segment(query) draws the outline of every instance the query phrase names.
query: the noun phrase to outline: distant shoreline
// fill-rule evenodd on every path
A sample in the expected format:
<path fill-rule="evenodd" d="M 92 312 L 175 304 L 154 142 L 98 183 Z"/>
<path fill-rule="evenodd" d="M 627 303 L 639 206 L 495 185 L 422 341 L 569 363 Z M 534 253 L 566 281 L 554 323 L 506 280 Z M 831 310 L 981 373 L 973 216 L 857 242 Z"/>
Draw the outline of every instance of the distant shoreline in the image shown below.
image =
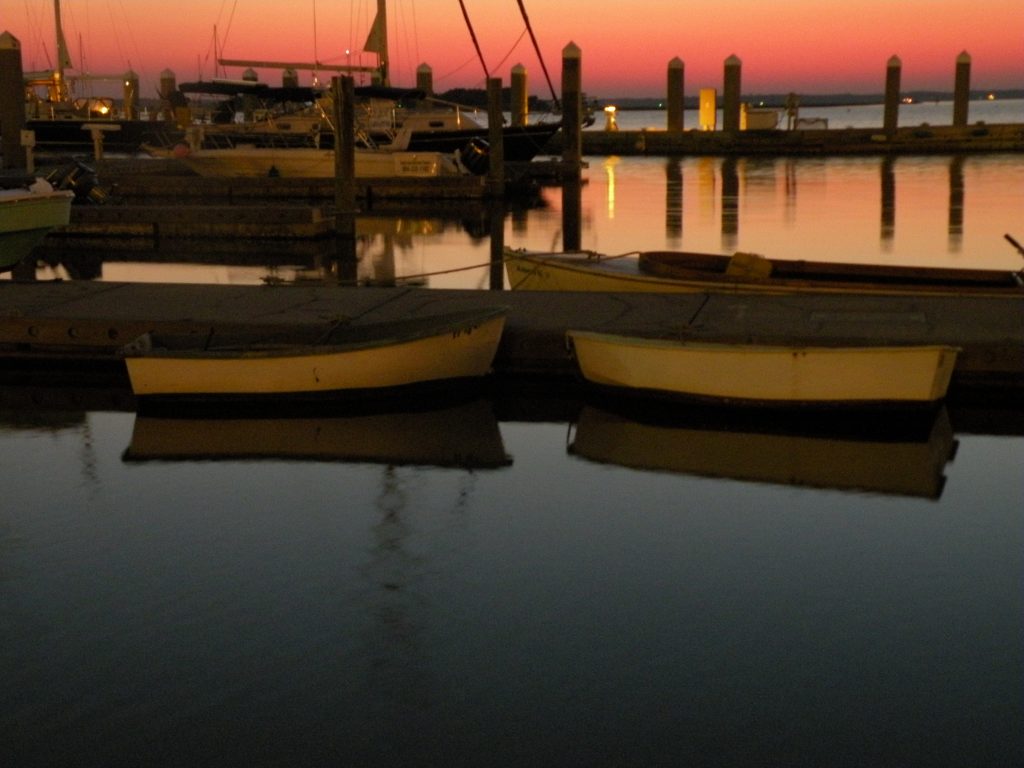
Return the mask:
<path fill-rule="evenodd" d="M 884 93 L 862 94 L 797 94 L 800 107 L 830 107 L 879 105 L 884 104 Z M 596 106 L 615 105 L 618 110 L 660 110 L 665 108 L 665 100 L 661 97 L 630 97 L 614 98 L 599 97 L 592 99 Z M 742 98 L 745 102 L 759 106 L 781 108 L 785 107 L 789 94 L 747 94 Z M 987 91 L 973 90 L 970 94 L 970 101 L 986 101 L 991 96 L 997 100 L 1024 99 L 1024 90 L 997 90 Z M 942 102 L 953 101 L 953 92 L 923 91 L 903 91 L 901 97 L 911 99 L 915 102 Z M 697 96 L 685 96 L 684 101 L 684 108 L 696 108 L 700 105 Z"/>

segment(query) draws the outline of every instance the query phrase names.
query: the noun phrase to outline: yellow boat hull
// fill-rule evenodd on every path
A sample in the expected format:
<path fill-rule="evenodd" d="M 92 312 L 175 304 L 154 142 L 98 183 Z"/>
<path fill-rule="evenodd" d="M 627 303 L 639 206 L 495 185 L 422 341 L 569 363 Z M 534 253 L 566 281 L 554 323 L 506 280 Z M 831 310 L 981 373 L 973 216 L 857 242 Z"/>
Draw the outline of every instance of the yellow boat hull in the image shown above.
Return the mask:
<path fill-rule="evenodd" d="M 875 347 L 803 347 L 691 343 L 572 331 L 568 332 L 583 378 L 597 385 L 734 403 L 801 404 L 928 404 L 942 399 L 947 392 L 958 350 L 947 346 Z"/>
<path fill-rule="evenodd" d="M 181 351 L 165 350 L 126 356 L 126 364 L 135 396 L 270 396 L 317 395 L 374 390 L 387 390 L 440 381 L 481 377 L 489 371 L 502 333 L 504 312 L 475 319 L 464 319 L 429 335 L 404 340 L 384 339 L 372 344 L 307 346 L 233 351 Z"/>

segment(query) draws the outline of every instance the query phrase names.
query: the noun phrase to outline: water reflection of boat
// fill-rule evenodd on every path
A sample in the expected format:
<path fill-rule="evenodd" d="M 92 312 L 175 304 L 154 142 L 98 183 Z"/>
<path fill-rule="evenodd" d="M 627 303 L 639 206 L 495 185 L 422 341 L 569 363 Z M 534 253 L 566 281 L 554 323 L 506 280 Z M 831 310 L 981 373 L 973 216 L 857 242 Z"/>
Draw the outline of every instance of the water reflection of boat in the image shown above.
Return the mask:
<path fill-rule="evenodd" d="M 569 453 L 592 461 L 635 469 L 758 482 L 911 496 L 938 499 L 945 483 L 944 467 L 955 455 L 956 444 L 946 410 L 941 409 L 924 429 L 881 424 L 869 429 L 850 430 L 841 422 L 831 434 L 828 418 L 817 421 L 816 429 L 803 433 L 765 430 L 768 425 L 736 418 L 709 423 L 697 418 L 666 423 L 644 422 L 587 404 L 580 413 Z"/>
<path fill-rule="evenodd" d="M 505 451 L 498 423 L 490 402 L 478 399 L 454 406 L 422 411 L 401 411 L 337 417 L 267 418 L 168 418 L 137 415 L 130 445 L 123 455 L 124 461 L 239 460 L 266 459 L 382 463 L 392 465 L 422 465 L 471 468 L 498 468 L 512 463 Z"/>
<path fill-rule="evenodd" d="M 708 400 L 717 402 L 785 407 L 795 405 L 837 405 L 855 407 L 882 405 L 918 406 L 933 404 L 945 397 L 959 350 L 946 346 L 847 346 L 827 347 L 720 344 L 634 337 L 569 330 L 567 335 L 584 378 L 591 384 L 637 395 Z"/>
<path fill-rule="evenodd" d="M 222 401 L 309 400 L 359 395 L 394 393 L 416 386 L 439 384 L 479 378 L 489 372 L 502 332 L 506 311 L 504 307 L 487 308 L 368 324 L 339 324 L 316 334 L 270 337 L 263 334 L 155 336 L 148 333 L 123 349 L 134 395 L 142 400 L 184 403 Z"/>
<path fill-rule="evenodd" d="M 511 288 L 523 290 L 628 291 L 689 293 L 710 291 L 770 293 L 947 294 L 1021 297 L 1024 293 L 1021 273 L 997 270 L 876 265 L 769 259 L 756 254 L 738 253 L 730 255 L 661 251 L 609 256 L 590 252 L 546 253 L 506 249 L 505 262 Z"/>

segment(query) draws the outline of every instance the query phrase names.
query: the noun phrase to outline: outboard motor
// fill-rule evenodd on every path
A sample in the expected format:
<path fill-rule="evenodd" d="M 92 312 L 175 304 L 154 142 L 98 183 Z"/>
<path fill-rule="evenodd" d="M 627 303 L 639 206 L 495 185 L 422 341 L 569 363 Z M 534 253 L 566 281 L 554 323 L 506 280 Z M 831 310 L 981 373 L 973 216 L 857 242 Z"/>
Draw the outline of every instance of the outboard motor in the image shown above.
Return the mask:
<path fill-rule="evenodd" d="M 75 192 L 75 202 L 82 203 L 103 204 L 107 199 L 107 194 L 98 184 L 96 173 L 92 168 L 79 161 L 72 161 L 56 169 L 47 175 L 46 180 L 54 189 L 69 190 Z"/>
<path fill-rule="evenodd" d="M 486 140 L 479 138 L 473 138 L 459 152 L 459 160 L 467 170 L 476 175 L 481 176 L 488 173 L 490 161 L 490 149 L 489 144 Z"/>

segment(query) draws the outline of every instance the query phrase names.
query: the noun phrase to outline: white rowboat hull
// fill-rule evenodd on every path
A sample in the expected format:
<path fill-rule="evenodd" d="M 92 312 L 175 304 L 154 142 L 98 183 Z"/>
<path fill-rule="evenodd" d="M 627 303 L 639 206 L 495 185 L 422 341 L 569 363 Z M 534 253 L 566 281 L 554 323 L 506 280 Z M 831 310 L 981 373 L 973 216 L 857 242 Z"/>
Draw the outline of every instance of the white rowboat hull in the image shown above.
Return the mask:
<path fill-rule="evenodd" d="M 801 347 L 694 343 L 628 337 L 570 330 L 569 337 L 585 380 L 603 386 L 735 403 L 800 404 L 929 404 L 944 398 L 950 381 L 958 350 L 949 346 L 873 347 Z"/>

